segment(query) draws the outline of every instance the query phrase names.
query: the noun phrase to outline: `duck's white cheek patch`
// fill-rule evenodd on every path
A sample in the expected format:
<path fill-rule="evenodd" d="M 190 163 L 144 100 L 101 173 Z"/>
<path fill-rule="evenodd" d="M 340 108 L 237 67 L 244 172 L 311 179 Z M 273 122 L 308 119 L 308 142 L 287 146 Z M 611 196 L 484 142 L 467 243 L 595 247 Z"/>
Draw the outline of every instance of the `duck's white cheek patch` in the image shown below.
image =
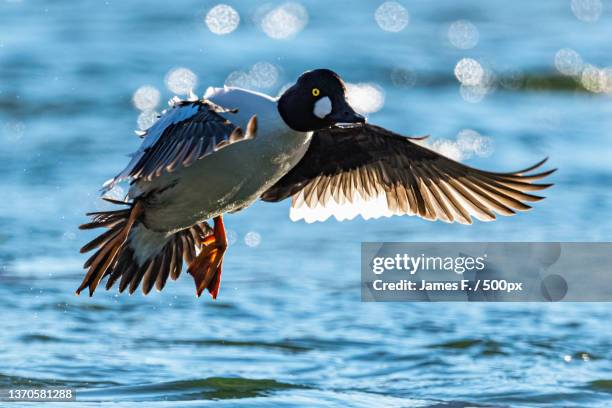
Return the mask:
<path fill-rule="evenodd" d="M 323 118 L 329 114 L 332 110 L 332 106 L 331 101 L 328 97 L 323 97 L 316 102 L 314 108 L 314 115 L 322 119 Z"/>

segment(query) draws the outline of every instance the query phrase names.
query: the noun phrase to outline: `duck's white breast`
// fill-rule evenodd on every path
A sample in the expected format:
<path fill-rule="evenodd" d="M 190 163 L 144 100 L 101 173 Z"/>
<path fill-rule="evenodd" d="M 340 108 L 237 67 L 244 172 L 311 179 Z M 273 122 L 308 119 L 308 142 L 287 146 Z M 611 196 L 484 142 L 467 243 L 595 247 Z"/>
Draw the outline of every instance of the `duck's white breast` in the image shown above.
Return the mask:
<path fill-rule="evenodd" d="M 288 127 L 278 113 L 276 100 L 265 95 L 236 88 L 219 88 L 208 91 L 205 97 L 215 103 L 227 109 L 238 109 L 237 113 L 222 114 L 234 124 L 244 129 L 250 118 L 256 114 L 258 121 L 258 127 L 255 139 L 232 144 L 195 162 L 191 167 L 178 169 L 171 173 L 166 173 L 150 182 L 137 182 L 131 194 L 140 194 L 147 191 L 158 190 L 147 202 L 146 219 L 146 227 L 160 231 L 174 231 L 188 227 L 199 221 L 205 220 L 226 212 L 234 211 L 248 206 L 292 168 L 304 155 L 309 145 L 311 133 L 296 132 Z"/>

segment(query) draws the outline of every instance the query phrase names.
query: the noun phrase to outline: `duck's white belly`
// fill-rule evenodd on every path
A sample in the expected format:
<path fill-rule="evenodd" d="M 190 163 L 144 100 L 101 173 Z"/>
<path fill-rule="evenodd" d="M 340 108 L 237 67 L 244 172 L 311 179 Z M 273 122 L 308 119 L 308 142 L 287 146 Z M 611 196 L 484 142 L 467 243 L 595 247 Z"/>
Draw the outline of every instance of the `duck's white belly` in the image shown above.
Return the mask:
<path fill-rule="evenodd" d="M 140 193 L 153 192 L 146 201 L 145 224 L 151 230 L 173 232 L 224 213 L 238 210 L 249 205 L 291 169 L 304 155 L 309 145 L 311 134 L 293 131 L 281 121 L 274 103 L 268 110 L 258 107 L 258 129 L 256 138 L 233 144 L 197 161 L 190 167 L 177 169 L 171 173 L 167 173 L 149 182 L 143 183 L 137 182 L 133 189 Z M 224 107 L 241 109 L 238 115 L 226 114 L 230 120 L 243 128 L 254 112 L 249 106 L 236 106 L 227 101 L 211 99 Z"/>

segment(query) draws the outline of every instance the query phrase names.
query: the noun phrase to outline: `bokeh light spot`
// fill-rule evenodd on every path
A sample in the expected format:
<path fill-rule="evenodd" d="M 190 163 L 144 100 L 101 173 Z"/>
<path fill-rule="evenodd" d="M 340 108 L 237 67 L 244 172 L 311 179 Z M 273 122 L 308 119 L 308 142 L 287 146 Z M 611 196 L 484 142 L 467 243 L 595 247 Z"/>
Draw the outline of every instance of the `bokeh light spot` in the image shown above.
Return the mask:
<path fill-rule="evenodd" d="M 301 31 L 307 25 L 309 17 L 306 9 L 299 3 L 290 2 L 281 5 L 265 13 L 260 23 L 261 27 L 265 34 L 274 39 L 287 39 L 292 37 Z"/>
<path fill-rule="evenodd" d="M 171 91 L 177 94 L 187 94 L 194 89 L 197 83 L 197 75 L 190 70 L 186 68 L 181 67 L 172 69 L 166 76 L 165 81 L 167 88 Z"/>
<path fill-rule="evenodd" d="M 461 84 L 470 86 L 474 86 L 478 85 L 482 81 L 484 74 L 484 70 L 481 64 L 477 61 L 473 59 L 469 58 L 462 58 L 456 65 L 454 70 L 454 74 Z"/>
<path fill-rule="evenodd" d="M 605 71 L 595 66 L 589 64 L 583 69 L 581 77 L 581 83 L 584 88 L 591 92 L 596 93 L 600 93 L 605 91 L 607 82 Z"/>
<path fill-rule="evenodd" d="M 436 139 L 426 144 L 435 151 L 445 156 L 458 161 L 466 160 L 474 156 L 483 157 L 491 155 L 493 151 L 493 142 L 489 137 L 483 136 L 476 131 L 471 129 L 462 129 L 457 135 L 456 140 L 442 139 Z"/>
<path fill-rule="evenodd" d="M 480 157 L 486 157 L 491 155 L 493 151 L 493 142 L 491 138 L 482 135 L 476 131 L 471 129 L 462 129 L 457 136 L 457 144 L 467 158 L 471 157 L 474 155 Z"/>
<path fill-rule="evenodd" d="M 278 68 L 274 65 L 270 63 L 266 62 L 258 62 L 252 66 L 249 74 L 256 88 L 269 88 L 275 85 L 277 81 L 279 76 L 279 72 Z"/>
<path fill-rule="evenodd" d="M 369 114 L 378 111 L 383 107 L 385 99 L 384 91 L 379 85 L 372 83 L 359 83 L 355 84 L 351 83 L 346 83 L 347 93 L 347 97 L 350 105 L 357 112 L 361 114 Z"/>
<path fill-rule="evenodd" d="M 600 17 L 602 13 L 603 9 L 603 5 L 601 0 L 571 0 L 571 9 L 576 18 L 584 22 L 596 22 Z"/>
<path fill-rule="evenodd" d="M 584 65 L 582 57 L 574 50 L 569 48 L 564 48 L 557 51 L 555 55 L 555 60 L 554 60 L 556 69 L 561 73 L 565 75 L 572 76 L 576 76 L 580 75 Z"/>
<path fill-rule="evenodd" d="M 459 89 L 460 95 L 465 102 L 477 103 L 483 100 L 487 93 L 487 88 L 481 85 L 466 85 L 462 84 Z"/>
<path fill-rule="evenodd" d="M 246 89 L 257 90 L 269 89 L 278 83 L 279 76 L 279 69 L 275 65 L 268 62 L 258 62 L 252 66 L 248 72 L 239 70 L 231 72 L 226 79 L 224 84 L 227 86 L 238 87 Z"/>
<path fill-rule="evenodd" d="M 158 89 L 150 85 L 146 85 L 139 88 L 134 92 L 132 100 L 135 107 L 141 111 L 152 110 L 156 108 L 159 104 L 161 95 Z"/>
<path fill-rule="evenodd" d="M 137 122 L 138 128 L 141 130 L 146 130 L 150 128 L 158 119 L 159 113 L 152 111 L 143 111 L 138 115 Z"/>
<path fill-rule="evenodd" d="M 262 243 L 261 242 L 262 239 L 260 234 L 254 231 L 251 231 L 246 234 L 245 233 L 244 241 L 246 245 L 253 248 L 258 246 Z"/>
<path fill-rule="evenodd" d="M 476 26 L 468 20 L 459 20 L 451 24 L 448 30 L 448 38 L 452 45 L 460 49 L 469 49 L 474 48 L 478 44 L 479 38 L 479 32 Z"/>
<path fill-rule="evenodd" d="M 225 4 L 219 4 L 211 9 L 206 15 L 205 22 L 209 30 L 213 33 L 219 35 L 226 35 L 236 30 L 240 22 L 240 16 L 236 10 L 230 6 Z"/>
<path fill-rule="evenodd" d="M 374 16 L 376 22 L 382 30 L 390 32 L 398 32 L 403 30 L 408 25 L 410 18 L 409 14 L 406 8 L 398 2 L 392 1 L 388 1 L 381 4 L 376 10 Z"/>

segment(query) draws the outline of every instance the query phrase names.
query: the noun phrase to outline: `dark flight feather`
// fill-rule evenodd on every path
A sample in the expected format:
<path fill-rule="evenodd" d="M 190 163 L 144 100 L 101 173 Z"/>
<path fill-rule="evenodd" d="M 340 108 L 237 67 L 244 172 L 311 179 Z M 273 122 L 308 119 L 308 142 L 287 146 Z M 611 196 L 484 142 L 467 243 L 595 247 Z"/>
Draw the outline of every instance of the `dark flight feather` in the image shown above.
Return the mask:
<path fill-rule="evenodd" d="M 537 173 L 531 173 L 546 163 L 545 159 L 527 168 L 514 172 L 501 173 L 479 170 L 457 162 L 416 143 L 424 138 L 412 138 L 403 136 L 374 125 L 367 124 L 355 127 L 336 127 L 315 132 L 308 150 L 299 163 L 260 197 L 265 201 L 274 202 L 293 197 L 292 208 L 305 207 L 314 208 L 351 203 L 357 198 L 366 201 L 377 199 L 382 193 L 386 200 L 385 214 L 405 214 L 416 215 L 431 220 L 440 220 L 448 222 L 472 223 L 472 216 L 485 221 L 495 219 L 497 214 L 508 216 L 531 208 L 525 202 L 534 202 L 543 198 L 529 192 L 546 189 L 552 185 L 533 183 L 555 172 L 555 169 Z"/>
<path fill-rule="evenodd" d="M 140 150 L 134 154 L 133 158 L 124 171 L 105 184 L 103 190 L 110 190 L 116 183 L 127 179 L 134 180 L 143 179 L 149 181 L 159 176 L 165 172 L 172 172 L 181 167 L 188 167 L 198 160 L 231 144 L 255 138 L 257 130 L 257 118 L 253 115 L 246 126 L 246 132 L 223 117 L 219 113 L 236 113 L 231 110 L 224 109 L 205 99 L 195 101 L 179 101 L 160 117 L 159 121 L 143 134 L 145 140 Z M 188 117 L 180 113 L 180 109 L 187 109 Z M 147 143 L 149 137 L 153 138 L 148 146 Z M 173 114 L 177 117 L 175 121 Z"/>

